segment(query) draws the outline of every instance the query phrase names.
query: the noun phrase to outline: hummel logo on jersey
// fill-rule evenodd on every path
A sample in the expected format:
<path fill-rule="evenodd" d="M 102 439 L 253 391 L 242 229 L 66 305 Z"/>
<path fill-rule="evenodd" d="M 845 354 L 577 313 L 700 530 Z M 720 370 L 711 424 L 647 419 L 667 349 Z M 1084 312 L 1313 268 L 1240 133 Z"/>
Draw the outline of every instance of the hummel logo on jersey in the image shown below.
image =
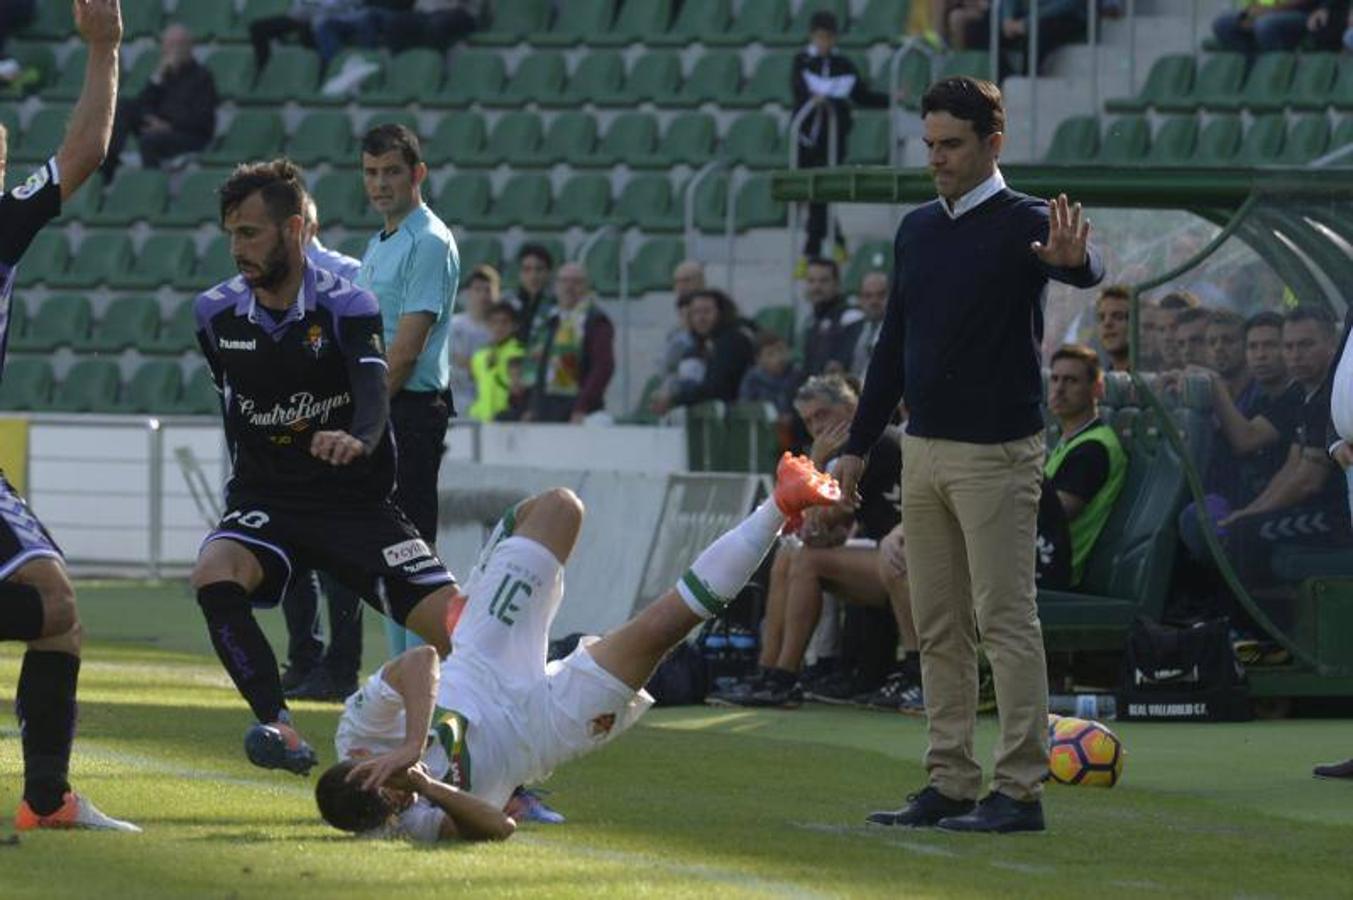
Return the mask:
<path fill-rule="evenodd" d="M 422 539 L 412 539 L 403 542 L 385 547 L 382 551 L 386 563 L 391 566 L 397 566 L 425 556 L 430 556 L 431 552 L 427 544 Z"/>
<path fill-rule="evenodd" d="M 224 338 L 220 338 L 218 342 L 219 348 L 225 350 L 237 350 L 252 351 L 256 349 L 256 339 L 240 340 L 235 340 Z"/>

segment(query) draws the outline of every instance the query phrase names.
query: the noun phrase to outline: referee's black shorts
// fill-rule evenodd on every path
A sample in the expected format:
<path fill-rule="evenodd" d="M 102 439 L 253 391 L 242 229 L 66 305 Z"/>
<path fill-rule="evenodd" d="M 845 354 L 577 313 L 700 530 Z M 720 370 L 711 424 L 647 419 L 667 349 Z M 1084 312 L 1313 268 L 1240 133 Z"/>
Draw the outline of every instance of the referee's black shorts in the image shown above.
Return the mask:
<path fill-rule="evenodd" d="M 413 523 L 424 540 L 435 547 L 437 531 L 438 499 L 438 475 L 445 446 L 445 438 L 452 409 L 449 392 L 414 391 L 402 390 L 391 398 L 390 419 L 396 441 L 397 459 L 395 501 Z"/>

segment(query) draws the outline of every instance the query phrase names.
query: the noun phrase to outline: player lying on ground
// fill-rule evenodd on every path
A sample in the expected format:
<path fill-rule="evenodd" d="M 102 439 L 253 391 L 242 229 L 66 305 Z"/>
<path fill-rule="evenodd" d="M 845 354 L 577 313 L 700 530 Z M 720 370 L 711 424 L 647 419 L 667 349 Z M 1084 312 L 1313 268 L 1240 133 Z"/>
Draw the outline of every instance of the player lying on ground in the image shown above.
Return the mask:
<path fill-rule="evenodd" d="M 191 579 L 217 655 L 260 723 L 246 733 L 245 749 L 254 764 L 303 774 L 316 764 L 316 755 L 292 727 L 274 654 L 250 607 L 278 605 L 294 572 L 311 568 L 325 571 L 444 654 L 449 651 L 448 617 L 460 599 L 453 577 L 391 498 L 395 483 L 396 450 L 388 421 L 389 404 L 379 308 L 372 294 L 309 263 L 304 253 L 303 187 L 297 167 L 283 159 L 237 167 L 221 189 L 221 217 L 240 275 L 203 292 L 195 301 L 199 343 L 219 391 L 233 470 L 226 487 L 226 514 L 203 542 Z"/>
<path fill-rule="evenodd" d="M 629 728 L 653 701 L 642 689 L 665 654 L 735 597 L 756 570 L 788 519 L 794 523 L 805 509 L 839 501 L 837 485 L 805 459 L 783 457 L 773 497 L 707 548 L 672 590 L 606 637 L 586 639 L 566 659 L 546 664 L 548 633 L 563 596 L 563 567 L 574 546 L 584 516 L 581 501 L 566 488 L 545 492 L 510 510 L 492 534 L 467 584 L 468 601 L 454 632 L 452 654 L 442 663 L 426 647 L 409 650 L 374 675 L 347 703 L 335 737 L 340 762 L 323 775 L 315 791 L 322 816 L 335 827 L 358 833 L 385 827 L 392 833 L 429 841 L 441 838 L 500 839 L 511 835 L 516 825 L 502 810 L 515 786 L 540 781 L 561 763 L 595 749 Z"/>
<path fill-rule="evenodd" d="M 81 630 L 73 591 L 58 547 L 12 486 L 0 476 L 0 640 L 26 641 L 15 705 L 20 724 L 24 773 L 24 793 L 14 821 L 18 831 L 42 828 L 90 828 L 139 832 L 136 826 L 107 817 L 69 786 L 68 773 L 76 720 L 76 697 L 80 664 Z M 89 48 L 82 93 L 71 115 L 67 135 L 56 155 L 9 193 L 0 196 L 0 366 L 6 341 L 11 299 L 18 263 L 40 229 L 61 212 L 61 206 L 96 169 L 107 151 L 116 99 L 117 59 L 122 27 L 118 0 L 78 0 L 73 5 L 76 28 Z M 0 125 L 0 190 L 3 186 L 7 157 L 7 135 Z"/>

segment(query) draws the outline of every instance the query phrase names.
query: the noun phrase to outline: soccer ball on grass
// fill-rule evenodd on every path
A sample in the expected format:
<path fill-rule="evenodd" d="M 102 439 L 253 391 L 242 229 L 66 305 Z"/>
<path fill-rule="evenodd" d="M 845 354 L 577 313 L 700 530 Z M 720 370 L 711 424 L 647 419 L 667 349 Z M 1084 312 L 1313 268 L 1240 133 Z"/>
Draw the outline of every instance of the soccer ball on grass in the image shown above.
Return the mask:
<path fill-rule="evenodd" d="M 1121 779 L 1125 750 L 1120 739 L 1102 723 L 1078 718 L 1049 715 L 1049 777 L 1057 783 L 1073 785 L 1112 787 Z"/>

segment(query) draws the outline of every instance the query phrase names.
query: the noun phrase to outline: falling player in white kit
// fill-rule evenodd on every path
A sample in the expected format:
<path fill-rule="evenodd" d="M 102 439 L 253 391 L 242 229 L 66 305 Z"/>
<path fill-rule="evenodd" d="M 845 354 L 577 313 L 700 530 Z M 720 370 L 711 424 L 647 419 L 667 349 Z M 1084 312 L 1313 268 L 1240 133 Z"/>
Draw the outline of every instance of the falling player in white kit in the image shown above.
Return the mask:
<path fill-rule="evenodd" d="M 506 838 L 516 827 L 502 809 L 516 786 L 542 780 L 559 764 L 600 747 L 630 727 L 653 702 L 642 688 L 666 653 L 702 621 L 716 615 L 741 590 L 787 523 L 795 528 L 803 510 L 840 500 L 837 484 L 805 458 L 786 455 L 779 464 L 774 496 L 706 549 L 671 590 L 606 637 L 585 639 L 569 657 L 546 665 L 548 631 L 563 597 L 563 568 L 581 529 L 583 505 L 571 491 L 556 488 L 527 500 L 509 512 L 494 531 L 466 585 L 467 602 L 453 633 L 451 654 L 441 664 L 430 647 L 414 648 L 387 664 L 348 699 L 335 736 L 340 762 L 323 775 L 315 791 L 322 816 L 335 827 L 356 833 L 378 830 L 420 840 Z"/>

